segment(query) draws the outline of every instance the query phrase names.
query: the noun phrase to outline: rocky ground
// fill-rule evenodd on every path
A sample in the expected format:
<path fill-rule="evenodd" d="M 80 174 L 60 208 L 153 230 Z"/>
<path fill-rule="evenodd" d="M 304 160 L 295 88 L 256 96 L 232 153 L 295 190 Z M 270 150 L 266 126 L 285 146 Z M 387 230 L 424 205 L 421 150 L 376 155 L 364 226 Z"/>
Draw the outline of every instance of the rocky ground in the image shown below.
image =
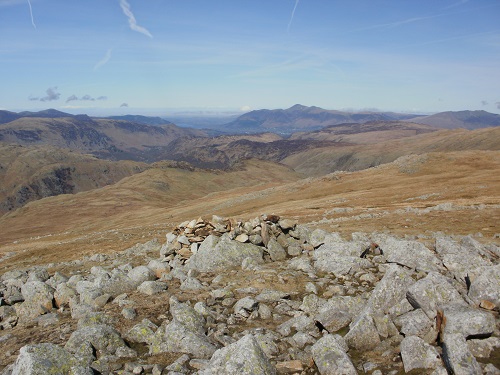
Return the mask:
<path fill-rule="evenodd" d="M 0 334 L 2 374 L 357 374 L 500 374 L 500 248 L 494 244 L 481 244 L 470 236 L 397 238 L 383 233 L 354 233 L 348 238 L 271 215 L 263 215 L 247 222 L 213 216 L 210 220 L 198 219 L 183 223 L 166 235 L 166 241 L 151 241 L 114 254 L 97 254 L 77 260 L 6 272 L 0 278 Z"/>

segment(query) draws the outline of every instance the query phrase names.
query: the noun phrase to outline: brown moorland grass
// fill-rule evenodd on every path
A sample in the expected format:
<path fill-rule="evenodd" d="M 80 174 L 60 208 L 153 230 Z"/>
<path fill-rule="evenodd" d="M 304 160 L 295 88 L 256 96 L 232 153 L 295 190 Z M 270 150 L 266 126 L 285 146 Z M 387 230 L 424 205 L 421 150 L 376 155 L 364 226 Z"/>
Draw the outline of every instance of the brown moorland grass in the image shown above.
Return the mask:
<path fill-rule="evenodd" d="M 339 172 L 316 178 L 300 179 L 292 170 L 277 164 L 253 160 L 246 161 L 241 169 L 231 172 L 191 171 L 166 168 L 157 168 L 126 178 L 114 185 L 88 192 L 42 199 L 0 218 L 0 253 L 8 254 L 0 263 L 0 273 L 12 268 L 79 258 L 85 255 L 123 250 L 137 243 L 157 238 L 163 241 L 164 235 L 180 222 L 201 216 L 207 218 L 214 214 L 249 219 L 264 213 L 272 213 L 295 219 L 302 223 L 340 233 L 347 237 L 353 232 L 383 231 L 402 236 L 407 235 L 429 234 L 439 231 L 449 235 L 483 234 L 478 239 L 486 242 L 499 241 L 493 237 L 499 232 L 500 208 L 500 151 L 464 151 L 405 156 L 392 163 L 357 172 Z"/>

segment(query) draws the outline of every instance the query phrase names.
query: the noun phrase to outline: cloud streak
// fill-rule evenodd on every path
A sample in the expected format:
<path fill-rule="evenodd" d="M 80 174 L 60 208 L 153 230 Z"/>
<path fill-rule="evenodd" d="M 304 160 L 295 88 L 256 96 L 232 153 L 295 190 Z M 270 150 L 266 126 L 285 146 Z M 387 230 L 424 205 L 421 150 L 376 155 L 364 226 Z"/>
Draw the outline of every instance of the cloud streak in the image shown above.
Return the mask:
<path fill-rule="evenodd" d="M 135 17 L 130 8 L 130 4 L 125 0 L 120 0 L 120 5 L 124 14 L 127 16 L 130 28 L 134 31 L 141 33 L 151 38 L 153 38 L 152 34 L 145 28 L 141 26 L 138 25 Z"/>
<path fill-rule="evenodd" d="M 287 32 L 288 32 L 293 21 L 296 9 L 298 5 L 300 0 L 296 0 L 295 3 L 294 7 L 292 11 L 291 17 L 288 24 L 287 28 Z"/>
<path fill-rule="evenodd" d="M 79 97 L 74 94 L 67 98 L 66 103 L 70 102 L 71 101 L 93 101 L 97 100 L 100 101 L 107 100 L 107 96 L 101 96 L 97 97 L 97 99 L 87 94 L 79 98 Z"/>
<path fill-rule="evenodd" d="M 29 0 L 27 0 L 28 2 L 30 12 L 31 20 L 33 26 L 36 30 L 36 25 L 35 25 L 33 13 L 32 8 L 31 1 Z"/>
<path fill-rule="evenodd" d="M 112 49 L 108 49 L 104 57 L 94 66 L 94 70 L 97 70 L 101 67 L 108 63 L 111 58 L 112 53 Z"/>

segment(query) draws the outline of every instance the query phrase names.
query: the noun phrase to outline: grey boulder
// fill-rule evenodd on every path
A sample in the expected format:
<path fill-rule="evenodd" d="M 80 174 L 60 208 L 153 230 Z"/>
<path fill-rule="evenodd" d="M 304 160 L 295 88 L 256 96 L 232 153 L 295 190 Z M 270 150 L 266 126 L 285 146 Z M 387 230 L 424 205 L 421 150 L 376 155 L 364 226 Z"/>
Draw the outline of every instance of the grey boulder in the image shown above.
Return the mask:
<path fill-rule="evenodd" d="M 248 334 L 236 342 L 216 351 L 212 357 L 207 368 L 199 372 L 199 375 L 231 375 L 235 374 L 244 375 L 252 375 L 256 374 L 263 375 L 272 375 L 276 374 L 276 369 L 269 361 L 264 352 L 253 335 Z"/>

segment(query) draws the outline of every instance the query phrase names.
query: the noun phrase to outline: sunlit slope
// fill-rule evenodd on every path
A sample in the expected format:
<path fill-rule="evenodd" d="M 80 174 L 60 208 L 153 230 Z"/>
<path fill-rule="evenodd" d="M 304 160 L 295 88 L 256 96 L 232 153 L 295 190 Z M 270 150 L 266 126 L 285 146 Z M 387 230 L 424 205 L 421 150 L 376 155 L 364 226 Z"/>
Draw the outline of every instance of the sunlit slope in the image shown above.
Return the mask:
<path fill-rule="evenodd" d="M 400 235 L 430 234 L 437 231 L 449 234 L 465 234 L 481 232 L 484 240 L 492 241 L 500 218 L 500 151 L 467 151 L 447 153 L 434 153 L 404 157 L 393 163 L 362 171 L 347 173 L 339 172 L 321 177 L 298 180 L 295 174 L 283 166 L 251 160 L 241 170 L 233 172 L 217 172 L 178 170 L 156 168 L 124 179 L 115 185 L 89 192 L 40 200 L 0 219 L 1 242 L 0 252 L 17 252 L 2 263 L 3 267 L 72 258 L 91 253 L 121 250 L 136 243 L 155 238 L 163 239 L 166 232 L 182 221 L 201 216 L 210 218 L 213 214 L 248 219 L 264 213 L 274 213 L 348 235 L 354 232 L 388 231 Z"/>
<path fill-rule="evenodd" d="M 378 143 L 348 146 L 335 146 L 313 149 L 298 153 L 287 157 L 281 162 L 308 176 L 320 176 L 338 170 L 355 171 L 390 162 L 403 155 L 420 154 L 431 152 L 442 152 L 472 150 L 500 150 L 500 127 L 470 131 L 462 129 L 440 131 L 412 136 Z"/>
<path fill-rule="evenodd" d="M 115 183 L 123 178 L 145 170 L 150 167 L 146 164 L 128 161 L 115 162 L 104 160 L 88 155 L 48 146 L 34 146 L 28 147 L 17 145 L 0 145 L 0 216 L 6 212 L 20 207 L 31 201 L 61 194 L 71 194 L 94 189 Z"/>

